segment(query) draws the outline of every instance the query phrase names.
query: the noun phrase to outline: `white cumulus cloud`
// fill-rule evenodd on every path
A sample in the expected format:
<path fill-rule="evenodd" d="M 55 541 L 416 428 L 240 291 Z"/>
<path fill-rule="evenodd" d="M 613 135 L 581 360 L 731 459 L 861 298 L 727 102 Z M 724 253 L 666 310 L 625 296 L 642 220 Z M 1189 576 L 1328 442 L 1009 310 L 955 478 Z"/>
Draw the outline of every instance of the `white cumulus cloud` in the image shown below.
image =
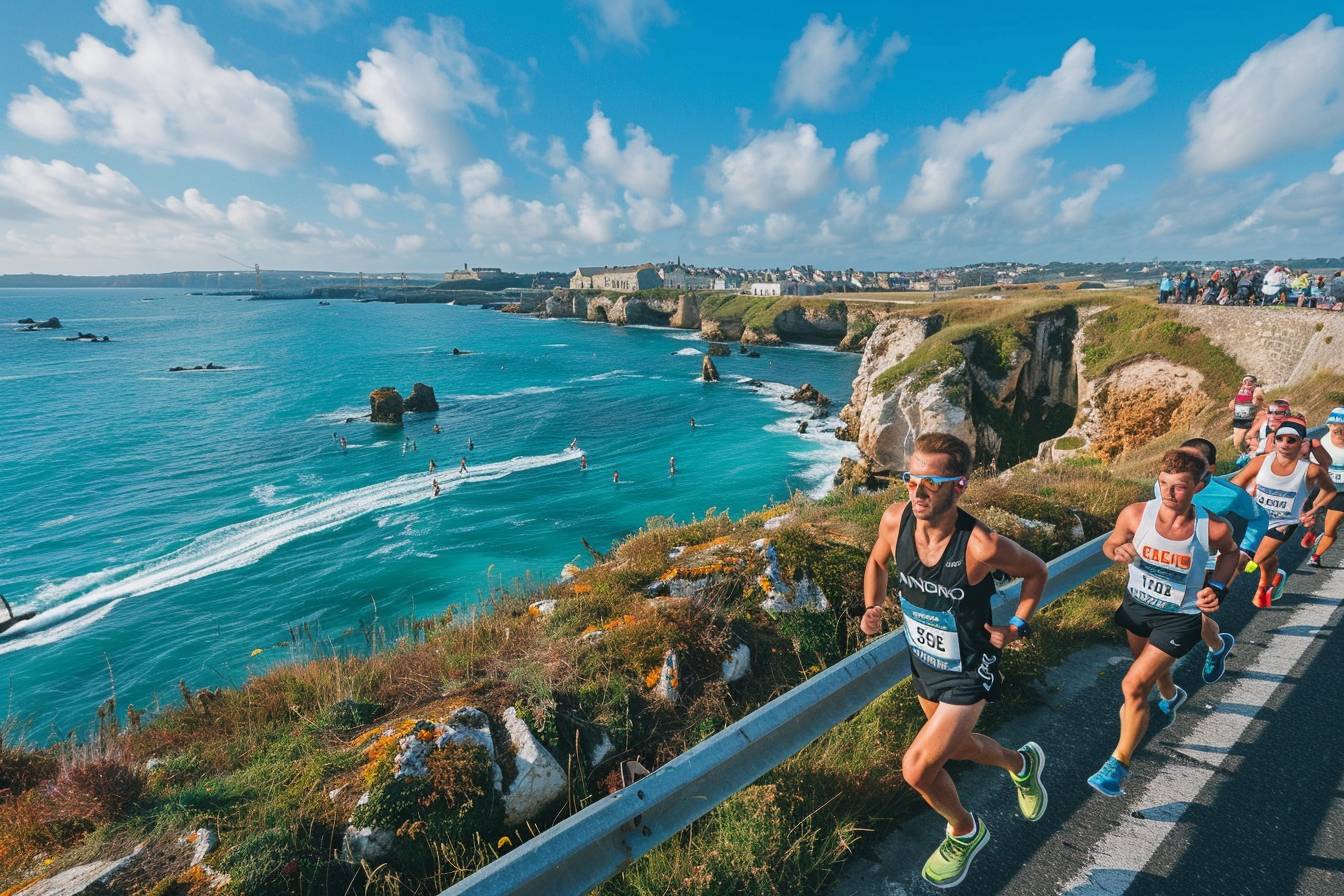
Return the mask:
<path fill-rule="evenodd" d="M 336 217 L 351 220 L 360 218 L 363 214 L 362 202 L 380 201 L 386 198 L 386 194 L 375 186 L 365 183 L 355 183 L 347 185 L 331 183 L 324 183 L 321 188 L 328 201 L 328 211 Z"/>
<path fill-rule="evenodd" d="M 28 51 L 48 72 L 71 80 L 80 94 L 64 105 L 68 117 L 61 121 L 39 90 L 12 99 L 8 114 L 11 123 L 38 139 L 69 139 L 75 127 L 88 139 L 157 162 L 180 157 L 218 160 L 241 170 L 275 171 L 294 163 L 304 151 L 290 98 L 283 90 L 247 71 L 218 64 L 214 49 L 196 28 L 183 22 L 179 9 L 173 6 L 153 6 L 145 0 L 103 0 L 97 11 L 106 23 L 122 30 L 129 53 L 124 55 L 92 35 L 82 34 L 69 56 L 54 55 L 38 42 L 28 45 Z"/>
<path fill-rule="evenodd" d="M 1114 87 L 1101 87 L 1096 84 L 1095 48 L 1087 39 L 1080 39 L 1066 51 L 1058 68 L 1050 74 L 1032 79 L 1023 90 L 1008 90 L 986 109 L 974 111 L 962 120 L 948 119 L 936 127 L 923 129 L 921 140 L 923 158 L 919 170 L 913 177 L 902 207 L 910 215 L 947 212 L 959 207 L 965 195 L 970 160 L 981 155 L 990 162 L 980 190 L 986 200 L 1014 200 L 1032 192 L 1050 161 L 1041 158 L 1039 153 L 1058 142 L 1073 125 L 1101 120 L 1133 108 L 1152 96 L 1156 80 L 1142 65 Z"/>
<path fill-rule="evenodd" d="M 315 32 L 344 17 L 354 10 L 364 8 L 367 0 L 235 0 L 233 1 L 260 18 L 276 22 L 286 29 L 297 32 Z"/>
<path fill-rule="evenodd" d="M 716 148 L 711 155 L 707 173 L 707 186 L 723 195 L 724 200 L 730 205 L 755 211 L 783 210 L 819 193 L 831 178 L 835 149 L 824 146 L 813 125 L 790 122 L 778 130 L 759 133 L 742 147 L 729 152 Z"/>
<path fill-rule="evenodd" d="M 1123 174 L 1125 166 L 1118 164 L 1111 164 L 1092 174 L 1088 181 L 1088 186 L 1080 193 L 1061 200 L 1059 209 L 1058 220 L 1061 225 L 1083 225 L 1091 220 L 1094 206 L 1101 194 L 1113 182 Z"/>
<path fill-rule="evenodd" d="M 462 168 L 459 174 L 459 186 L 463 197 L 469 199 L 495 189 L 503 179 L 503 173 L 501 167 L 491 159 L 483 158 Z"/>
<path fill-rule="evenodd" d="M 486 82 L 474 57 L 474 48 L 466 39 L 461 21 L 431 16 L 429 32 L 418 31 L 407 19 L 400 19 L 383 33 L 384 48 L 371 49 L 367 58 L 355 64 L 359 72 L 350 74 L 343 96 L 346 109 L 357 122 L 372 126 L 381 139 L 400 154 L 410 172 L 443 184 L 450 183 L 460 162 L 471 152 L 462 124 L 472 118 L 474 110 L 497 113 L 497 89 Z"/>
<path fill-rule="evenodd" d="M 1344 26 L 1335 26 L 1330 15 L 1321 15 L 1296 34 L 1272 41 L 1250 55 L 1233 76 L 1219 83 L 1207 97 L 1194 103 L 1189 110 L 1189 137 L 1184 160 L 1190 172 L 1202 174 L 1235 170 L 1256 163 L 1282 151 L 1319 145 L 1344 131 Z"/>
<path fill-rule="evenodd" d="M 1334 156 L 1330 170 L 1330 173 L 1334 175 L 1344 175 L 1344 150 Z"/>
<path fill-rule="evenodd" d="M 416 234 L 407 234 L 397 236 L 395 240 L 394 250 L 396 254 L 412 254 L 423 248 L 425 244 L 425 239 L 422 235 Z"/>
<path fill-rule="evenodd" d="M 644 34 L 652 27 L 658 25 L 669 25 L 675 22 L 675 14 L 665 0 L 579 0 L 580 5 L 588 10 L 588 16 L 600 36 L 607 41 L 626 44 L 637 47 L 642 46 Z"/>
<path fill-rule="evenodd" d="M 589 168 L 612 179 L 620 186 L 646 196 L 658 198 L 668 193 L 675 156 L 663 153 L 654 145 L 649 135 L 639 126 L 632 124 L 626 128 L 626 146 L 622 148 L 613 133 L 611 122 L 601 111 L 595 109 L 587 122 L 587 138 L 584 144 L 584 157 Z"/>
<path fill-rule="evenodd" d="M 685 211 L 674 202 L 665 204 L 656 199 L 637 195 L 627 190 L 624 194 L 627 210 L 627 215 L 631 225 L 638 232 L 645 233 L 677 227 L 685 223 L 687 219 Z"/>
<path fill-rule="evenodd" d="M 818 13 L 810 17 L 801 34 L 790 46 L 777 78 L 776 98 L 781 106 L 802 106 L 814 109 L 826 109 L 866 92 L 889 71 L 896 58 L 909 47 L 909 41 L 896 32 L 884 41 L 875 58 L 864 63 L 864 55 L 871 36 L 853 31 L 839 15 L 829 21 L 824 14 Z M 856 82 L 856 73 L 865 73 Z"/>
<path fill-rule="evenodd" d="M 877 175 L 876 157 L 878 152 L 888 141 L 888 135 L 879 130 L 873 130 L 853 142 L 846 151 L 844 162 L 846 171 L 852 179 L 861 182 L 873 181 Z"/>

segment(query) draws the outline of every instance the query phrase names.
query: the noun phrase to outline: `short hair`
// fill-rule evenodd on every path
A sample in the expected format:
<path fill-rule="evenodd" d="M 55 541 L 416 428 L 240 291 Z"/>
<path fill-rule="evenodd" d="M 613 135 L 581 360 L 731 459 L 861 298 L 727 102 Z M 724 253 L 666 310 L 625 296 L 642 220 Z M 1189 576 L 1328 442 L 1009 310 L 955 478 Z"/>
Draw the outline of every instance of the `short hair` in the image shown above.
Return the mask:
<path fill-rule="evenodd" d="M 1188 474 L 1196 483 L 1200 481 L 1208 470 L 1208 466 L 1202 457 L 1196 456 L 1192 452 L 1178 448 L 1168 450 L 1161 459 L 1160 473 Z"/>
<path fill-rule="evenodd" d="M 1290 403 L 1288 399 L 1279 398 L 1271 401 L 1269 405 L 1285 408 L 1285 409 L 1290 407 Z"/>
<path fill-rule="evenodd" d="M 919 435 L 914 444 L 914 451 L 925 454 L 941 454 L 949 458 L 950 475 L 969 476 L 972 460 L 972 450 L 964 440 L 950 433 L 932 432 Z"/>
<path fill-rule="evenodd" d="M 1182 449 L 1193 449 L 1199 452 L 1205 459 L 1209 467 L 1213 467 L 1216 463 L 1216 448 L 1213 442 L 1206 439 L 1197 437 L 1186 440 L 1179 447 Z"/>

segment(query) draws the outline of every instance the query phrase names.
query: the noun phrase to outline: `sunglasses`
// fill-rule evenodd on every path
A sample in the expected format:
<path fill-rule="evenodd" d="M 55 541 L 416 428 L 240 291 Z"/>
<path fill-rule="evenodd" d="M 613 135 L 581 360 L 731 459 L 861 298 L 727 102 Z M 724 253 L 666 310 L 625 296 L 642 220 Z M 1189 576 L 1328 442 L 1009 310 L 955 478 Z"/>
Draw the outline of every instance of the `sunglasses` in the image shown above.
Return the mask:
<path fill-rule="evenodd" d="M 1289 412 L 1285 410 L 1271 410 L 1266 413 L 1271 416 L 1286 416 Z"/>
<path fill-rule="evenodd" d="M 907 488 L 913 490 L 923 484 L 926 489 L 931 492 L 939 492 L 946 483 L 955 483 L 962 486 L 966 485 L 968 479 L 964 476 L 946 476 L 913 474 L 908 471 L 902 471 L 900 475 Z"/>

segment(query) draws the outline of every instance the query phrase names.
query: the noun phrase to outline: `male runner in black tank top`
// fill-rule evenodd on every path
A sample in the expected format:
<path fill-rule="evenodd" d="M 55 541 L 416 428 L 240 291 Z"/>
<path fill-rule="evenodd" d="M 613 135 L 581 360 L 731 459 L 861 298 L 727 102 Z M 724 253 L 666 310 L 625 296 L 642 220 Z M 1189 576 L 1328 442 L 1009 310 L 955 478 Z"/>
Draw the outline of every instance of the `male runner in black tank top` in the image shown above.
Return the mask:
<path fill-rule="evenodd" d="M 1003 645 L 1030 634 L 1027 621 L 1039 601 L 1048 574 L 1043 561 L 1011 540 L 999 535 L 956 506 L 970 472 L 971 450 L 963 441 L 949 434 L 929 433 L 917 438 L 905 477 L 910 501 L 894 504 L 885 511 L 865 574 L 865 611 L 860 628 L 870 636 L 880 631 L 889 580 L 896 587 L 903 613 L 914 682 L 926 721 L 901 760 L 904 778 L 947 823 L 947 836 L 922 869 L 924 880 L 942 889 L 956 886 L 965 876 L 974 857 L 990 838 L 983 819 L 965 810 L 944 764 L 955 758 L 998 767 L 1009 773 L 1017 791 L 1019 809 L 1028 820 L 1037 821 L 1045 812 L 1047 795 L 1041 781 L 1045 753 L 1034 742 L 1014 751 L 973 730 L 988 700 L 996 699 L 1002 678 L 998 657 Z M 995 570 L 1023 579 L 1017 611 L 1010 626 L 993 626 L 989 606 L 995 591 L 992 574 Z"/>

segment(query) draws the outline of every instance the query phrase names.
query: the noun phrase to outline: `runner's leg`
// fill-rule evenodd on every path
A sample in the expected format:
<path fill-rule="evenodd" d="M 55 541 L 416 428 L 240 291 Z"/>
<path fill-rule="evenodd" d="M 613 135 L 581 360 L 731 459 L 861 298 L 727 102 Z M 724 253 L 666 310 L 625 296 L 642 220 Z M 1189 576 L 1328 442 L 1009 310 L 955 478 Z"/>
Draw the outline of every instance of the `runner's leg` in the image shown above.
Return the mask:
<path fill-rule="evenodd" d="M 1319 558 L 1333 545 L 1337 537 L 1341 521 L 1344 521 L 1344 511 L 1334 510 L 1327 510 L 1322 534 L 1316 544 L 1313 554 Z"/>
<path fill-rule="evenodd" d="M 928 805 L 946 819 L 952 836 L 964 836 L 976 829 L 972 816 L 961 803 L 955 784 L 944 766 L 962 748 L 984 709 L 985 701 L 970 705 L 939 704 L 907 749 L 902 760 L 902 774 L 907 783 L 921 795 Z"/>
<path fill-rule="evenodd" d="M 1113 754 L 1115 758 L 1126 765 L 1131 764 L 1133 754 L 1147 729 L 1150 715 L 1149 698 L 1153 686 L 1164 678 L 1169 682 L 1174 658 L 1151 644 L 1145 644 L 1121 683 L 1124 702 L 1121 711 L 1121 729 L 1120 738 Z"/>
<path fill-rule="evenodd" d="M 1217 622 L 1209 614 L 1202 614 L 1201 627 L 1201 637 L 1207 647 L 1212 651 L 1217 651 L 1222 649 L 1222 641 L 1220 636 L 1221 630 Z"/>
<path fill-rule="evenodd" d="M 974 762 L 978 764 L 997 767 L 1014 774 L 1023 773 L 1023 756 L 1016 750 L 1004 747 L 991 737 L 971 731 L 947 758 Z M 935 712 L 941 704 L 919 697 L 920 705 L 927 719 L 932 719 Z"/>

